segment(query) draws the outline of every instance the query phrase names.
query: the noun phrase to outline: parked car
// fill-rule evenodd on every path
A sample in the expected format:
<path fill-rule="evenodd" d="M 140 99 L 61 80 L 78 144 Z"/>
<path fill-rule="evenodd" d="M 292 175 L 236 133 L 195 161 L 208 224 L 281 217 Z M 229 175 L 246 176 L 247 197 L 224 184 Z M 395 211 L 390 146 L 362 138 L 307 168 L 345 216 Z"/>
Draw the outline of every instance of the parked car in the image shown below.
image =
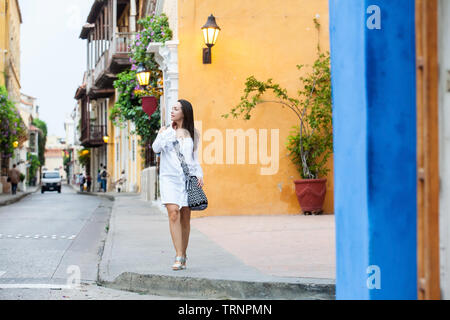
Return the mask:
<path fill-rule="evenodd" d="M 46 191 L 58 191 L 58 193 L 61 193 L 61 176 L 59 172 L 57 171 L 45 171 L 43 174 L 42 178 L 41 193 L 43 193 Z"/>

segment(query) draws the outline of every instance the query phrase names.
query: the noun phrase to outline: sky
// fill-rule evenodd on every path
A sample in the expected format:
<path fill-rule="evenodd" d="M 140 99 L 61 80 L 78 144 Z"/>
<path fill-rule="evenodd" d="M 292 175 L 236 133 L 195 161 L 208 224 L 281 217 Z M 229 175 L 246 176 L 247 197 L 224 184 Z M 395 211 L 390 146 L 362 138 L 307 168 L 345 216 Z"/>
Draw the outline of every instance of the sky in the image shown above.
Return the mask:
<path fill-rule="evenodd" d="M 77 102 L 74 98 L 77 87 L 82 84 L 83 75 L 86 70 L 86 41 L 79 38 L 82 27 L 86 22 L 93 0 L 19 0 L 22 17 L 21 34 L 21 92 L 36 98 L 39 109 L 39 118 L 47 123 L 48 135 L 55 135 L 65 138 L 64 121 L 66 117 L 74 108 Z"/>

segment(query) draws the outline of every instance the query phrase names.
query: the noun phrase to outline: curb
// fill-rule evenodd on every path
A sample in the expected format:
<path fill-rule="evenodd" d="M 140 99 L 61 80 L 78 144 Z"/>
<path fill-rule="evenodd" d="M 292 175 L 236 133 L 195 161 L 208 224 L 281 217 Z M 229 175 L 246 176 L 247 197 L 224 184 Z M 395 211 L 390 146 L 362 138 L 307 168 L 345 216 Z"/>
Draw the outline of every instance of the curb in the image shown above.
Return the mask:
<path fill-rule="evenodd" d="M 38 189 L 39 191 L 39 187 L 35 190 L 30 192 L 26 192 L 17 197 L 8 200 L 2 201 L 0 201 L 0 206 L 6 206 L 14 203 L 19 201 L 29 195 L 36 192 Z"/>
<path fill-rule="evenodd" d="M 296 279 L 299 283 L 279 282 L 262 282 L 246 281 L 211 279 L 202 278 L 141 274 L 130 272 L 124 272 L 111 282 L 103 280 L 99 277 L 97 281 L 99 285 L 115 289 L 130 291 L 140 293 L 167 296 L 183 296 L 196 299 L 233 299 L 292 300 L 335 300 L 335 284 L 323 279 Z"/>
<path fill-rule="evenodd" d="M 114 201 L 115 199 L 115 197 L 111 195 L 107 195 L 95 193 L 91 193 L 85 192 L 76 191 L 77 194 L 89 196 L 95 196 L 105 198 L 111 201 Z"/>
<path fill-rule="evenodd" d="M 104 194 L 93 192 L 80 192 L 77 188 L 70 184 L 69 186 L 78 194 L 82 195 L 95 196 L 106 198 L 111 201 L 114 201 L 115 199 L 115 197 L 111 195 Z"/>

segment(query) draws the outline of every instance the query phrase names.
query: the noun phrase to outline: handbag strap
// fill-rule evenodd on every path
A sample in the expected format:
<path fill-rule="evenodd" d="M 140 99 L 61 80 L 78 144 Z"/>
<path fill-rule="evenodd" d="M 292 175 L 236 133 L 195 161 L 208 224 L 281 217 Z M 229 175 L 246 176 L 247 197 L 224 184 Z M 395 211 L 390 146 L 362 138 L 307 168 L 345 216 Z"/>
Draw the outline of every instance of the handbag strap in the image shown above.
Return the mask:
<path fill-rule="evenodd" d="M 184 159 L 184 157 L 180 150 L 179 141 L 177 140 L 176 139 L 173 143 L 173 144 L 179 160 L 181 164 L 181 166 L 186 178 L 186 189 L 189 190 L 191 189 L 191 182 L 189 178 L 190 176 L 189 168 Z"/>

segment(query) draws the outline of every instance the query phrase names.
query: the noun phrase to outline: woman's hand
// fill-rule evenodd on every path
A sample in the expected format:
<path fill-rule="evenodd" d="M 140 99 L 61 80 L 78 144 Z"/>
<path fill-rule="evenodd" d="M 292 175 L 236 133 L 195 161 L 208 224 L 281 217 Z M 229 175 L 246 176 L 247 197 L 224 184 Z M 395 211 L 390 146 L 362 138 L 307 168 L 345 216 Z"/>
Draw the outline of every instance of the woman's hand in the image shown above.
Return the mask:
<path fill-rule="evenodd" d="M 158 132 L 159 133 L 160 133 L 166 130 L 166 128 L 164 125 L 163 128 L 162 126 Z"/>
<path fill-rule="evenodd" d="M 198 186 L 201 187 L 203 187 L 204 184 L 203 179 L 202 177 L 197 177 L 198 182 Z"/>

